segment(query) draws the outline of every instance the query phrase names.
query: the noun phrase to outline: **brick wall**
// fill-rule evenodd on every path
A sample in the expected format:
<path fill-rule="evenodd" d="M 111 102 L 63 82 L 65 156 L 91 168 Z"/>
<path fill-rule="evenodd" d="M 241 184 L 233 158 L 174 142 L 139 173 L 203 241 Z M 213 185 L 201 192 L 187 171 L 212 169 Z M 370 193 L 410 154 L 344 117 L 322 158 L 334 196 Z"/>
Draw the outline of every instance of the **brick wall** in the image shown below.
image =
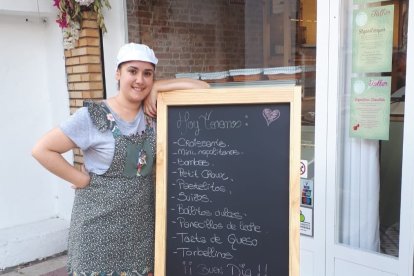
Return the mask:
<path fill-rule="evenodd" d="M 101 100 L 105 97 L 104 92 L 103 74 L 101 52 L 101 36 L 96 19 L 96 14 L 89 12 L 82 13 L 82 23 L 80 37 L 74 49 L 65 50 L 66 63 L 67 83 L 68 87 L 71 113 L 74 113 L 78 108 L 83 106 L 84 100 Z M 75 166 L 79 168 L 83 163 L 82 153 L 80 149 L 74 149 L 74 156 Z"/>
<path fill-rule="evenodd" d="M 262 67 L 263 63 L 262 45 L 263 41 L 263 12 L 262 1 L 253 0 L 239 1 L 217 0 L 144 0 L 140 1 L 132 0 L 127 0 L 128 32 L 130 42 L 135 42 L 147 44 L 154 49 L 159 60 L 157 68 L 157 76 L 161 78 L 172 77 L 177 73 L 190 72 L 212 72 L 232 69 Z"/>

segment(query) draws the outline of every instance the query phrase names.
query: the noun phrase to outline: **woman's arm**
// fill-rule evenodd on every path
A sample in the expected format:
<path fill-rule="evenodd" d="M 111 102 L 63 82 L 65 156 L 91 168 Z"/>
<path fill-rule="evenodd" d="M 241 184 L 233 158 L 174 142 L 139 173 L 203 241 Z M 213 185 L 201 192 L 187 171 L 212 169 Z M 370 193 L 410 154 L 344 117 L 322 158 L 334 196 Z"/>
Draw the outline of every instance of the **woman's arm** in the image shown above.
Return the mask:
<path fill-rule="evenodd" d="M 176 79 L 160 80 L 155 82 L 152 89 L 150 94 L 146 98 L 144 101 L 144 112 L 152 117 L 156 117 L 156 101 L 158 92 L 163 92 L 175 90 L 194 89 L 203 89 L 211 87 L 209 84 L 203 81 L 187 78 L 178 78 Z"/>
<path fill-rule="evenodd" d="M 39 140 L 32 150 L 32 156 L 43 166 L 48 170 L 57 176 L 73 184 L 74 188 L 85 188 L 89 183 L 90 179 L 89 174 L 80 171 L 69 163 L 63 158 L 62 154 L 76 147 L 76 145 L 58 128 L 54 128 Z"/>

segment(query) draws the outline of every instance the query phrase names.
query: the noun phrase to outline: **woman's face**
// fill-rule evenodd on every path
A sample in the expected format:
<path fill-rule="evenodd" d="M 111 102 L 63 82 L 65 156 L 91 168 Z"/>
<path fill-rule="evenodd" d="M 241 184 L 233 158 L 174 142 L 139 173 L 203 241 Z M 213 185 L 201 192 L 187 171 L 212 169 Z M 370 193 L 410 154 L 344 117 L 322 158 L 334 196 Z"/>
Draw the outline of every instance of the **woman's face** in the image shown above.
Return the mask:
<path fill-rule="evenodd" d="M 154 81 L 154 65 L 148 62 L 138 61 L 129 61 L 121 64 L 116 73 L 116 78 L 119 82 L 119 91 L 127 100 L 135 102 L 141 102 L 148 95 L 152 88 Z"/>

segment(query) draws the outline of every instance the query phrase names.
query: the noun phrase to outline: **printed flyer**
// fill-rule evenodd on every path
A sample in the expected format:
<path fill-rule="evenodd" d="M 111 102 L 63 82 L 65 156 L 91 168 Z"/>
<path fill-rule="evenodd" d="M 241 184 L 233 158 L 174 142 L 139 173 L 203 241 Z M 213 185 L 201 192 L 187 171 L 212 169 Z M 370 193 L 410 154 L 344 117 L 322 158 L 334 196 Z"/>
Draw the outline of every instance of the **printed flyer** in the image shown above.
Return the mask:
<path fill-rule="evenodd" d="M 313 208 L 310 208 L 302 206 L 300 208 L 300 234 L 303 235 L 313 237 Z"/>
<path fill-rule="evenodd" d="M 360 73 L 391 72 L 392 68 L 392 53 L 393 33 L 394 5 L 386 5 L 373 8 L 359 9 L 354 11 L 353 16 L 353 30 L 352 57 L 353 73 Z"/>
<path fill-rule="evenodd" d="M 365 78 L 353 78 L 351 86 L 352 88 L 350 103 L 350 136 L 366 139 L 389 140 L 390 106 L 391 77 L 367 77 Z"/>

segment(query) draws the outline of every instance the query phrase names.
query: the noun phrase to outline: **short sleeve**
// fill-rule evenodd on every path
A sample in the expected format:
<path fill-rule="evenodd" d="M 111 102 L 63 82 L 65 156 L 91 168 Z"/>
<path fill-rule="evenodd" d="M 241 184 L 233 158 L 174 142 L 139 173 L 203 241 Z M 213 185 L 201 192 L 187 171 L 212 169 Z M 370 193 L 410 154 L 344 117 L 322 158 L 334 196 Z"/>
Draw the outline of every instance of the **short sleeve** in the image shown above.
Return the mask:
<path fill-rule="evenodd" d="M 86 107 L 82 107 L 73 114 L 67 120 L 60 124 L 60 128 L 77 146 L 83 150 L 85 150 L 89 148 L 91 144 L 91 132 L 94 127 L 87 108 Z"/>

